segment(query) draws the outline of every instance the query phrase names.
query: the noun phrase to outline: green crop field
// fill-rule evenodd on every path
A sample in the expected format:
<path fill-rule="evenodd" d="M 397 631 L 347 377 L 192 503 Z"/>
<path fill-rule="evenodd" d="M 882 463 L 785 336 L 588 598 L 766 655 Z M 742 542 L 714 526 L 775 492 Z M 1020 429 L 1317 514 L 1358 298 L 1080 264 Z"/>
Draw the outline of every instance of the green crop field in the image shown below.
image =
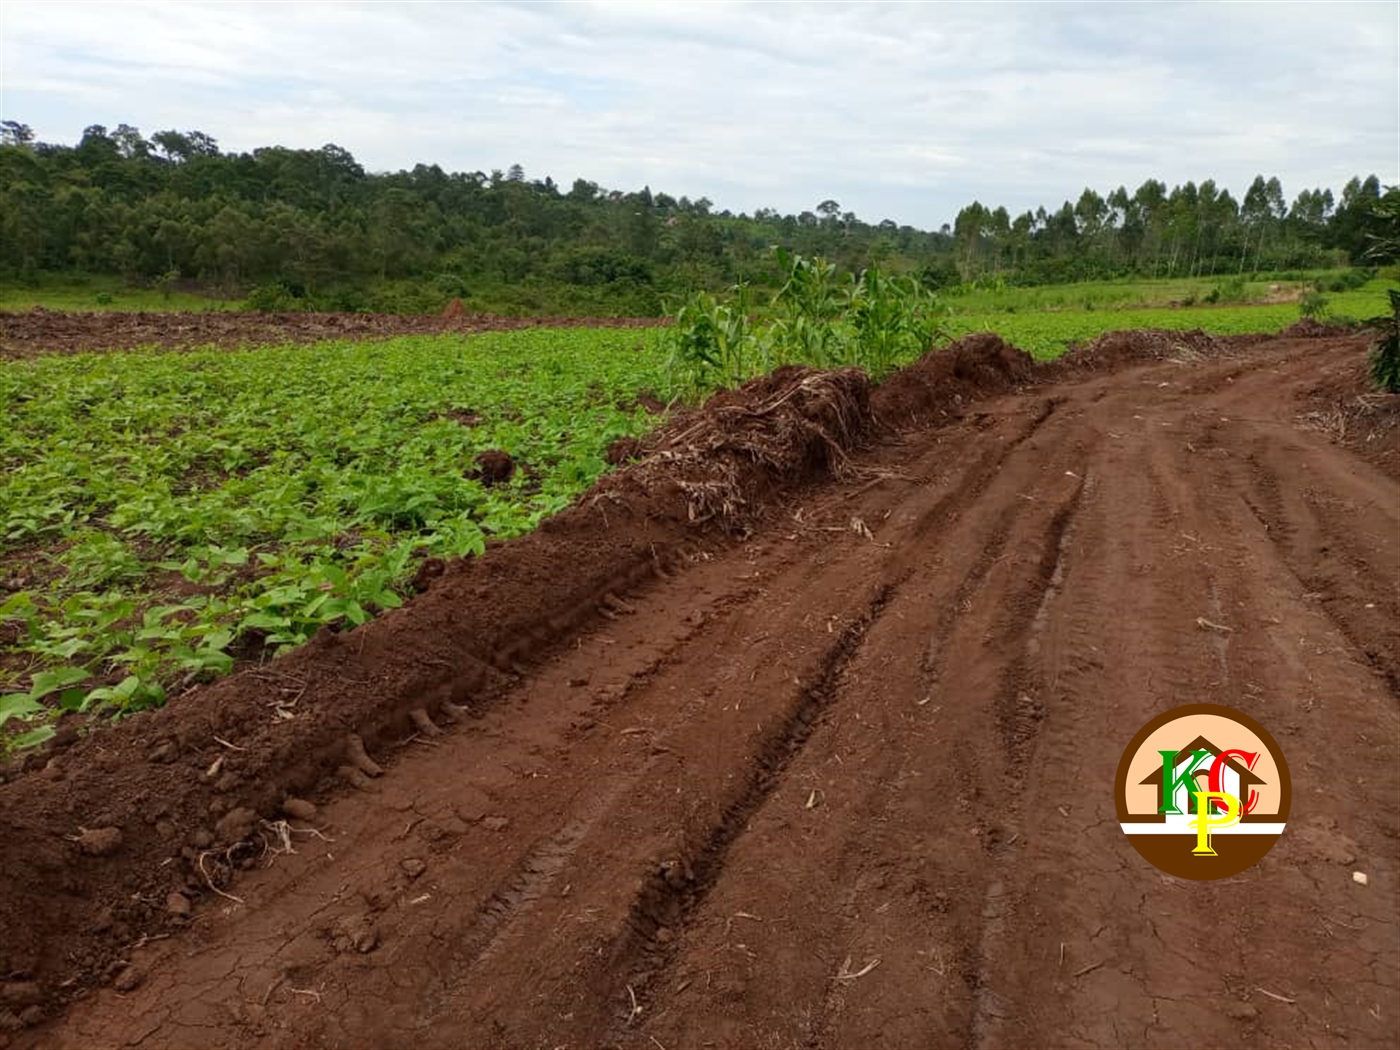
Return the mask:
<path fill-rule="evenodd" d="M 798 264 L 802 282 L 775 308 L 778 321 L 749 326 L 742 311 L 707 298 L 670 330 L 568 329 L 185 353 L 147 351 L 46 357 L 0 364 L 0 627 L 0 742 L 11 748 L 43 741 L 61 710 L 121 713 L 161 703 L 171 693 L 225 672 L 240 658 L 260 658 L 299 644 L 325 625 L 356 624 L 402 601 L 416 566 L 428 557 L 479 554 L 488 539 L 519 535 L 566 505 L 608 468 L 603 453 L 619 437 L 640 435 L 663 419 L 638 406 L 639 394 L 700 396 L 785 360 L 856 364 L 882 371 L 916 357 L 933 323 L 949 336 L 990 330 L 1045 359 L 1115 328 L 1157 327 L 1224 334 L 1277 331 L 1300 317 L 1297 303 L 1179 308 L 961 311 L 962 297 L 934 301 L 898 283 L 875 279 L 842 293 L 818 269 Z M 1324 319 L 1381 314 L 1391 282 L 1375 281 L 1328 297 Z M 508 450 L 520 467 L 508 482 L 492 486 L 476 476 L 475 456 L 494 448 Z"/>
<path fill-rule="evenodd" d="M 1208 306 L 1119 309 L 1066 309 L 961 311 L 962 301 L 956 297 L 950 301 L 954 309 L 947 326 L 952 337 L 980 331 L 995 331 L 1009 342 L 1041 358 L 1053 358 L 1075 343 L 1087 342 L 1110 330 L 1137 328 L 1158 328 L 1174 330 L 1200 329 L 1215 335 L 1276 332 L 1301 319 L 1299 304 Z M 1357 289 L 1324 295 L 1325 303 L 1320 321 L 1352 322 L 1380 315 L 1387 310 L 1387 289 L 1398 287 L 1394 281 L 1373 280 Z M 1026 292 L 1045 292 L 1042 288 Z"/>
<path fill-rule="evenodd" d="M 0 365 L 0 604 L 0 723 L 69 709 L 126 711 L 162 702 L 169 690 L 227 671 L 237 655 L 296 646 L 326 623 L 356 623 L 400 602 L 417 561 L 480 552 L 489 538 L 518 535 L 569 503 L 608 467 L 603 456 L 612 440 L 645 431 L 652 423 L 636 397 L 662 385 L 654 332 L 572 329 L 456 337 L 416 337 L 366 344 L 179 354 L 140 352 L 43 358 Z M 507 448 L 520 466 L 510 482 L 489 487 L 473 476 L 478 452 Z M 41 723 L 10 744 L 31 744 L 52 732 Z"/>

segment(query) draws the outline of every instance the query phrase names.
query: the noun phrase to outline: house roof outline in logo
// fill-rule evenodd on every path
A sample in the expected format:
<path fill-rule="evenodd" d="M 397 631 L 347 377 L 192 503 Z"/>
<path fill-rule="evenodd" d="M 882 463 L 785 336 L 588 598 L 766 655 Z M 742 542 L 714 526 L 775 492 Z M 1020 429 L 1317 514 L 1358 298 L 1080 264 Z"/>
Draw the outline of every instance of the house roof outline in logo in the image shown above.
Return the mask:
<path fill-rule="evenodd" d="M 1156 786 L 1156 804 L 1152 815 L 1135 815 L 1131 818 L 1139 823 L 1154 822 L 1165 822 L 1167 817 L 1162 811 L 1164 785 L 1162 768 L 1158 766 L 1151 774 L 1139 782 L 1140 786 Z M 1232 757 L 1226 760 L 1226 767 L 1239 778 L 1239 790 L 1242 805 L 1247 798 L 1250 788 L 1267 784 L 1266 780 L 1259 776 Z M 1191 742 L 1178 750 L 1176 765 L 1189 760 L 1196 750 L 1204 750 L 1218 757 L 1222 750 L 1201 735 Z M 1276 821 L 1279 817 L 1271 814 L 1249 813 L 1241 816 L 1241 822 L 1263 822 Z M 1189 798 L 1186 811 L 1192 815 L 1196 812 L 1194 798 Z M 1196 779 L 1207 775 L 1207 769 L 1201 768 L 1195 775 Z"/>

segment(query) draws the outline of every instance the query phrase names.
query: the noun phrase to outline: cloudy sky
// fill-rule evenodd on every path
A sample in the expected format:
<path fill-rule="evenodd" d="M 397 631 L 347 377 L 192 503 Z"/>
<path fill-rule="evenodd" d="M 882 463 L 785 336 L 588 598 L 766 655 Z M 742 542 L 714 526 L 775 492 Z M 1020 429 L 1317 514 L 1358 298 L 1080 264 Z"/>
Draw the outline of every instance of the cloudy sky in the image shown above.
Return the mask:
<path fill-rule="evenodd" d="M 0 117 L 28 122 L 43 141 L 74 142 L 90 124 L 203 130 L 227 149 L 340 144 L 373 171 L 435 162 L 450 170 L 489 170 L 520 162 L 531 179 L 550 175 L 566 186 L 578 175 L 612 187 L 710 197 L 720 208 L 801 211 L 831 197 L 863 217 L 937 227 L 973 198 L 1019 210 L 1158 176 L 1170 183 L 1213 177 L 1239 194 L 1256 172 L 1279 175 L 1288 194 L 1375 171 L 1386 184 L 1400 181 L 1400 3 L 1038 3 L 1032 4 L 704 3 L 73 3 L 0 0 Z"/>

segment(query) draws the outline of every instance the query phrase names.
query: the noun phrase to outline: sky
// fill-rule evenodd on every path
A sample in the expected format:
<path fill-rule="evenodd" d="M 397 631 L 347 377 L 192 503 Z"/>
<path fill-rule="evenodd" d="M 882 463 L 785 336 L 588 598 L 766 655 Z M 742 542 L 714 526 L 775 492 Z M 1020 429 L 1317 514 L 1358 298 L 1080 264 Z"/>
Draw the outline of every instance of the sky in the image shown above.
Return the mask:
<path fill-rule="evenodd" d="M 566 189 L 579 176 L 611 188 L 711 198 L 717 209 L 799 212 L 830 198 L 862 218 L 937 228 L 973 199 L 1019 211 L 1158 177 L 1169 184 L 1212 178 L 1239 196 L 1256 173 L 1279 176 L 1288 195 L 1375 172 L 1384 184 L 1400 183 L 1400 3 L 723 3 L 199 3 L 0 0 L 0 118 L 27 122 L 42 141 L 73 143 L 90 124 L 205 131 L 226 150 L 341 145 L 373 172 L 435 162 L 448 171 L 486 171 L 522 164 L 528 178 L 551 176 Z"/>

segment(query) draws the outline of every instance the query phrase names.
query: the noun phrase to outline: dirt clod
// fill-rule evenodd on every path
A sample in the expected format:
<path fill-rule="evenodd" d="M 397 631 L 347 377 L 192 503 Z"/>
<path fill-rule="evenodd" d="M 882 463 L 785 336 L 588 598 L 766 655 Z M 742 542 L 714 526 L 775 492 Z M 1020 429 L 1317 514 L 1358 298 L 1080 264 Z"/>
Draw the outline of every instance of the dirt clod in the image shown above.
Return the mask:
<path fill-rule="evenodd" d="M 14 1009 L 18 1009 L 32 1005 L 41 1004 L 45 997 L 39 984 L 34 982 L 16 981 L 0 983 L 0 1005 Z"/>
<path fill-rule="evenodd" d="M 174 891 L 167 896 L 166 903 L 166 912 L 175 918 L 186 918 L 192 913 L 192 902 L 182 892 Z"/>
<path fill-rule="evenodd" d="M 332 945 L 336 951 L 343 953 L 353 951 L 366 955 L 379 945 L 379 932 L 375 923 L 366 916 L 352 916 L 343 918 L 337 923 L 332 936 Z"/>
<path fill-rule="evenodd" d="M 246 807 L 239 807 L 230 811 L 219 820 L 215 827 L 215 842 L 224 845 L 229 845 L 243 840 L 250 836 L 259 819 L 256 811 Z"/>
<path fill-rule="evenodd" d="M 476 475 L 485 486 L 491 486 L 509 481 L 516 469 L 515 462 L 508 452 L 497 449 L 482 451 L 475 457 Z"/>
<path fill-rule="evenodd" d="M 447 565 L 441 558 L 428 558 L 420 565 L 413 578 L 410 585 L 413 591 L 420 594 L 427 592 L 434 582 L 442 576 Z"/>
<path fill-rule="evenodd" d="M 91 856 L 104 857 L 115 853 L 122 845 L 124 841 L 122 831 L 115 827 L 104 827 L 95 829 L 81 829 L 76 841 L 79 849 L 84 853 Z"/>
<path fill-rule="evenodd" d="M 489 831 L 497 832 L 505 830 L 509 825 L 509 819 L 501 816 L 488 816 L 481 821 L 482 827 Z"/>
<path fill-rule="evenodd" d="M 306 821 L 311 821 L 315 819 L 318 811 L 316 806 L 310 802 L 299 798 L 289 797 L 282 804 L 282 812 L 289 818 Z"/>
<path fill-rule="evenodd" d="M 420 859 L 416 858 L 407 858 L 400 862 L 400 867 L 410 880 L 416 879 L 422 875 L 427 869 L 426 863 Z"/>
<path fill-rule="evenodd" d="M 174 741 L 168 740 L 160 743 L 153 748 L 149 755 L 150 761 L 163 764 L 174 762 L 179 756 L 180 752 L 179 745 Z"/>
<path fill-rule="evenodd" d="M 128 965 L 119 971 L 113 981 L 113 988 L 119 993 L 128 993 L 137 989 L 144 982 L 144 974 L 137 967 Z"/>

